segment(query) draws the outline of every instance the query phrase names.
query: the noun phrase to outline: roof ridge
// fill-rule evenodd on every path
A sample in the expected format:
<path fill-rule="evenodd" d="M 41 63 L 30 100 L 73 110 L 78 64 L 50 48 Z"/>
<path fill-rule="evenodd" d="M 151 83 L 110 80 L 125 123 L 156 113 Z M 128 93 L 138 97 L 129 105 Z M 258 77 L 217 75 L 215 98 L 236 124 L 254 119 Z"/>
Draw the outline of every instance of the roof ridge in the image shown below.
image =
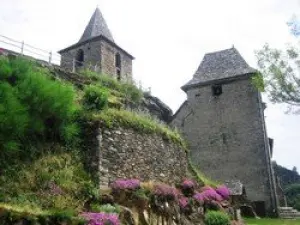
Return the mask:
<path fill-rule="evenodd" d="M 218 53 L 225 52 L 229 50 L 233 50 L 233 49 L 237 51 L 238 50 L 234 47 L 230 47 L 232 48 L 229 48 L 221 50 L 210 52 L 204 54 L 206 55 L 217 54 Z"/>
<path fill-rule="evenodd" d="M 79 41 L 80 42 L 82 42 L 97 36 L 99 36 L 101 35 L 105 37 L 111 41 L 114 42 L 113 36 L 112 35 L 102 14 L 99 8 L 100 7 L 97 7 L 89 21 Z"/>
<path fill-rule="evenodd" d="M 236 78 L 240 77 L 244 75 L 252 74 L 256 72 L 256 70 L 249 66 L 249 65 L 242 56 L 236 48 L 232 47 L 232 48 L 205 54 L 201 62 L 192 79 L 187 84 L 183 86 L 183 90 L 193 86 L 202 85 L 219 80 Z"/>

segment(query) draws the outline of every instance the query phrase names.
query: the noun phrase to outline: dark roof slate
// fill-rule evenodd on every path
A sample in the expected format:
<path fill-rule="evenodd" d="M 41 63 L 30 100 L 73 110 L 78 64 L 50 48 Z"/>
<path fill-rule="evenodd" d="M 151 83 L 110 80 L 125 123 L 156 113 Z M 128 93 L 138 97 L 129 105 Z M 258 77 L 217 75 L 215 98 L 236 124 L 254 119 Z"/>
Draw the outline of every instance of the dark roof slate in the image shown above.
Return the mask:
<path fill-rule="evenodd" d="M 233 46 L 233 48 L 211 53 L 206 54 L 194 75 L 193 79 L 183 86 L 182 89 L 185 90 L 189 89 L 191 87 L 201 85 L 215 81 L 229 78 L 233 78 L 248 74 L 254 73 L 257 71 L 250 67 L 243 58 L 237 50 Z"/>
<path fill-rule="evenodd" d="M 90 39 L 94 37 L 102 35 L 103 36 L 113 42 L 114 42 L 113 36 L 112 35 L 101 12 L 98 7 L 96 9 L 89 22 L 85 29 L 83 34 L 79 41 L 79 43 Z"/>

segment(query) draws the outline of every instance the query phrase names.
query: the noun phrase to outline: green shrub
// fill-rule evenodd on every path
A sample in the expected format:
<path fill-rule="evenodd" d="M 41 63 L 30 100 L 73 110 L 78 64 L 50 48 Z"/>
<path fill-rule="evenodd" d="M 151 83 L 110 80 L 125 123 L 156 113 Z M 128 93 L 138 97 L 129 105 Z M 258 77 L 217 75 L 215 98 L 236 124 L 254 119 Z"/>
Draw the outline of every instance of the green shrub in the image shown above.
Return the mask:
<path fill-rule="evenodd" d="M 210 211 L 205 214 L 205 218 L 204 219 L 205 225 L 230 225 L 230 219 L 228 215 L 226 213 L 218 211 Z"/>
<path fill-rule="evenodd" d="M 78 106 L 75 102 L 76 95 L 72 85 L 68 85 L 59 81 L 56 81 L 51 78 L 47 70 L 39 67 L 33 63 L 24 59 L 18 58 L 10 61 L 5 58 L 0 58 L 0 122 L 0 152 L 1 154 L 13 151 L 20 150 L 20 146 L 25 144 L 29 140 L 33 141 L 38 140 L 53 140 L 64 141 L 70 144 L 75 138 L 79 131 L 74 121 L 77 115 L 78 110 Z"/>
<path fill-rule="evenodd" d="M 91 203 L 91 208 L 92 212 L 102 212 L 111 213 L 115 213 L 119 214 L 121 210 L 120 209 L 118 206 L 114 206 L 110 204 L 101 205 L 94 203 L 92 205 Z"/>
<path fill-rule="evenodd" d="M 130 100 L 131 102 L 138 103 L 140 102 L 143 96 L 143 95 L 142 91 L 137 88 L 134 84 L 128 83 L 124 83 L 122 86 L 123 91 L 125 94 L 126 98 Z"/>
<path fill-rule="evenodd" d="M 100 110 L 104 109 L 107 105 L 108 101 L 108 93 L 106 89 L 93 85 L 89 85 L 91 86 L 87 86 L 84 91 L 83 102 L 84 107 L 88 110 Z"/>
<path fill-rule="evenodd" d="M 127 82 L 119 81 L 114 78 L 111 76 L 106 75 L 102 74 L 98 74 L 94 72 L 86 70 L 82 72 L 84 76 L 94 79 L 98 81 L 100 86 L 104 87 L 112 91 L 116 91 L 120 94 L 126 99 L 124 100 L 134 103 L 139 103 L 141 100 L 143 96 L 143 91 L 138 88 L 137 88 L 135 84 Z"/>

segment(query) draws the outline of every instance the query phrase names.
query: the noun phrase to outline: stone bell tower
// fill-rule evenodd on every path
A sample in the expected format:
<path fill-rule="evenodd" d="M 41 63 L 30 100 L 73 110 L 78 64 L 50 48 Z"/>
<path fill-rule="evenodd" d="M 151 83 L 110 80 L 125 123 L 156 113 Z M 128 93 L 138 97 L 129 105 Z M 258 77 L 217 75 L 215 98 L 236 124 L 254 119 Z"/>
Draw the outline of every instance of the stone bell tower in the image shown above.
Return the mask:
<path fill-rule="evenodd" d="M 119 80 L 130 81 L 132 80 L 132 62 L 134 57 L 116 44 L 104 18 L 98 7 L 94 12 L 79 41 L 76 43 L 58 52 L 61 54 L 61 67 L 67 70 L 75 72 L 81 69 L 88 69 L 112 76 Z"/>

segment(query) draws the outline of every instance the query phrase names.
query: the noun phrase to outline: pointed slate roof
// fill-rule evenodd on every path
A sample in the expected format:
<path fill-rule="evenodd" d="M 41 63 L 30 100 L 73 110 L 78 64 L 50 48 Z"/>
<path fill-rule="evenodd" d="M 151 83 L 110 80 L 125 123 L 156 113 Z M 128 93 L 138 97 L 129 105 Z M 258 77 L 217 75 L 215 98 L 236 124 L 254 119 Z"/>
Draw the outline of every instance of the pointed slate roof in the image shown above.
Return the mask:
<path fill-rule="evenodd" d="M 88 24 L 85 29 L 83 34 L 79 41 L 79 43 L 93 38 L 101 35 L 113 42 L 114 42 L 113 36 L 112 35 L 101 12 L 98 7 L 97 7 L 90 20 Z"/>
<path fill-rule="evenodd" d="M 239 77 L 243 75 L 247 75 L 252 74 L 256 72 L 256 70 L 250 67 L 243 58 L 237 50 L 233 46 L 233 48 L 215 52 L 205 54 L 205 55 L 202 61 L 194 75 L 193 79 L 183 86 L 182 88 L 185 92 L 189 88 L 201 85 L 209 84 L 215 81 L 220 80 L 227 79 L 231 79 Z"/>

